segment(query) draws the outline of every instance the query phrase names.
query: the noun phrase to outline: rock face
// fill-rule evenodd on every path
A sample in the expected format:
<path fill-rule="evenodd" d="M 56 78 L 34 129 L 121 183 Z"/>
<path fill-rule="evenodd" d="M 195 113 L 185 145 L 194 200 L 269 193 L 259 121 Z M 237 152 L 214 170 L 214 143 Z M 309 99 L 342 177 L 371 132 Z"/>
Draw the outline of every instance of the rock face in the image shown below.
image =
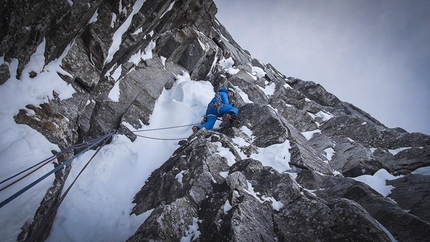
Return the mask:
<path fill-rule="evenodd" d="M 262 64 L 239 46 L 215 17 L 217 9 L 213 1 L 189 0 L 126 0 L 69 1 L 41 0 L 34 4 L 27 1 L 6 1 L 0 12 L 0 54 L 4 60 L 0 67 L 0 85 L 26 75 L 33 77 L 40 74 L 34 71 L 26 72 L 24 67 L 41 43 L 45 46 L 45 65 L 63 55 L 61 67 L 70 75 L 61 75 L 64 81 L 75 89 L 74 97 L 62 100 L 55 92 L 53 98 L 38 107 L 30 104 L 16 113 L 15 122 L 32 127 L 61 148 L 103 135 L 113 130 L 129 131 L 122 123 L 128 123 L 137 129 L 148 123 L 156 101 L 164 89 L 170 89 L 175 81 L 175 74 L 186 71 L 193 80 L 207 80 L 217 89 L 222 86 L 233 87 L 243 95 L 237 95 L 236 105 L 240 108 L 241 126 L 222 128 L 217 131 L 201 130 L 183 142 L 170 159 L 154 172 L 135 197 L 133 213 L 137 215 L 152 209 L 151 214 L 128 241 L 178 241 L 185 236 L 200 241 L 389 241 L 393 238 L 399 241 L 429 241 L 430 221 L 428 176 L 410 173 L 416 169 L 430 165 L 430 136 L 419 133 L 409 133 L 400 128 L 388 128 L 365 112 L 350 104 L 342 101 L 316 83 L 285 76 L 269 64 Z M 25 224 L 19 239 L 23 241 L 38 227 L 44 215 L 58 199 L 70 168 L 57 172 L 55 181 L 42 202 L 32 224 Z M 260 148 L 289 143 L 289 170 L 281 172 L 262 164 L 256 157 Z M 350 178 L 365 174 L 372 174 L 381 169 L 404 177 L 388 182 L 395 188 L 387 199 L 365 184 Z M 238 72 L 232 73 L 221 67 L 220 62 L 231 57 Z M 49 224 L 35 240 L 42 241 L 49 235 Z M 109 94 L 115 88 L 121 90 L 117 100 L 112 100 Z M 15 74 L 8 70 L 18 60 Z M 199 230 L 189 230 L 196 225 Z M 243 130 L 251 130 L 251 136 Z"/>

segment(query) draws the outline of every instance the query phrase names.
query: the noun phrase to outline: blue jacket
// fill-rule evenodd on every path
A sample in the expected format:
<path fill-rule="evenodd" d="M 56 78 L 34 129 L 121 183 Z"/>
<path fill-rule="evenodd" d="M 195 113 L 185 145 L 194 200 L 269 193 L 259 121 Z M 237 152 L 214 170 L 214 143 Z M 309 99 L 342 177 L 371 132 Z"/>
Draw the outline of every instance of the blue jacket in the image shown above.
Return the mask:
<path fill-rule="evenodd" d="M 226 105 L 229 104 L 228 94 L 228 90 L 225 88 L 220 88 L 215 96 L 211 101 L 211 103 L 217 103 L 221 102 L 221 103 Z"/>
<path fill-rule="evenodd" d="M 206 122 L 196 127 L 199 129 L 204 128 L 208 130 L 212 129 L 217 119 L 217 117 L 220 117 L 229 112 L 233 113 L 236 115 L 238 115 L 239 110 L 229 103 L 228 92 L 229 91 L 225 88 L 220 88 L 213 99 L 211 101 L 208 105 L 206 112 L 206 118 L 207 116 Z"/>
<path fill-rule="evenodd" d="M 229 102 L 228 94 L 228 90 L 225 88 L 220 88 L 213 99 L 211 101 L 208 105 L 206 113 L 206 115 L 214 115 L 218 116 L 218 117 L 223 115 L 227 112 L 232 112 L 238 115 L 238 109 L 232 106 Z"/>

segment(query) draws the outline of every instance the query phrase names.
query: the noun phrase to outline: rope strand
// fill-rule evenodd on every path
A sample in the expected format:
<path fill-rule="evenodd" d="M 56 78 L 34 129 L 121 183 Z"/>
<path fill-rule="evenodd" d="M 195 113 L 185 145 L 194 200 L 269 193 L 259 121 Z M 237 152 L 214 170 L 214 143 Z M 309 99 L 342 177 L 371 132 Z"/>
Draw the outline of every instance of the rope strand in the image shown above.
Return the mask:
<path fill-rule="evenodd" d="M 44 175 L 25 187 L 6 199 L 0 203 L 0 208 L 1 208 L 43 180 L 53 173 L 61 169 L 66 165 L 72 162 L 73 160 L 101 142 L 114 135 L 117 132 L 112 132 L 101 137 L 82 143 L 73 145 L 46 159 L 16 174 L 0 182 L 1 184 L 14 178 L 34 168 L 39 165 L 41 165 L 32 171 L 15 181 L 0 190 L 0 192 L 18 182 L 36 171 L 47 164 L 48 164 L 65 153 L 73 149 L 82 148 L 86 148 L 80 152 L 76 155 L 56 167 Z M 174 126 L 141 130 L 132 131 L 133 133 L 160 130 L 174 129 L 177 128 L 193 126 L 199 124 L 191 124 Z M 160 140 L 182 140 L 188 138 L 162 138 L 146 136 L 135 134 L 136 136 L 149 139 Z"/>
<path fill-rule="evenodd" d="M 31 188 L 55 172 L 61 169 L 66 165 L 72 162 L 73 160 L 81 155 L 102 141 L 108 137 L 112 136 L 114 133 L 112 132 L 103 136 L 96 142 L 89 146 L 85 149 L 79 153 L 68 160 L 59 165 L 55 168 L 38 179 L 25 187 L 8 198 L 0 203 L 0 208 L 1 208 Z"/>
<path fill-rule="evenodd" d="M 45 165 L 65 154 L 67 152 L 73 149 L 82 148 L 83 148 L 94 143 L 97 139 L 94 139 L 89 141 L 78 144 L 73 145 L 68 147 L 64 149 L 52 156 L 18 173 L 0 182 L 0 184 L 1 184 L 16 177 L 29 170 L 43 163 L 45 163 L 34 170 L 10 184 L 0 190 L 0 192 L 21 180 L 29 175 L 33 173 Z"/>
<path fill-rule="evenodd" d="M 45 216 L 40 224 L 35 230 L 34 233 L 25 241 L 32 241 L 39 231 L 46 223 L 49 219 L 58 209 L 73 186 L 77 180 L 90 163 L 99 152 L 104 145 L 106 144 L 110 137 L 106 137 L 108 138 L 105 138 L 103 143 L 92 156 L 78 174 L 73 181 L 66 190 L 57 202 L 50 210 Z"/>
<path fill-rule="evenodd" d="M 159 128 L 154 128 L 145 130 L 141 130 L 131 131 L 134 132 L 141 132 L 152 131 L 161 130 L 172 129 L 176 128 L 187 127 L 201 124 L 199 123 L 195 123 L 197 124 L 192 124 L 184 125 L 174 126 Z"/>
<path fill-rule="evenodd" d="M 186 139 L 189 137 L 183 138 L 161 138 L 146 136 L 135 134 L 136 136 L 149 139 L 158 140 L 181 140 Z"/>

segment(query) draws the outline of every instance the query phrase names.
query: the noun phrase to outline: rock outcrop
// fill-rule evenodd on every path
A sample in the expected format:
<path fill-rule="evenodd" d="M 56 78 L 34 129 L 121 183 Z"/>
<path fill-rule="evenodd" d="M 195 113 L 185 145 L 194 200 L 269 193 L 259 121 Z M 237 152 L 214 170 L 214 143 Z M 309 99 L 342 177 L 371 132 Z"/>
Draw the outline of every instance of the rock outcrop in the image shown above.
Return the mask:
<path fill-rule="evenodd" d="M 62 68 L 68 75 L 59 73 L 62 79 L 74 88 L 75 92 L 71 98 L 63 99 L 57 94 L 40 106 L 29 104 L 17 112 L 15 123 L 25 124 L 36 130 L 62 149 L 73 144 L 101 136 L 113 130 L 120 130 L 129 134 L 131 141 L 135 138 L 124 123 L 138 129 L 147 124 L 162 90 L 172 88 L 176 74 L 186 71 L 194 81 L 207 80 L 217 89 L 222 86 L 235 88 L 237 92 L 235 103 L 240 109 L 241 124 L 237 127 L 225 127 L 215 131 L 201 130 L 180 143 L 181 145 L 163 165 L 154 172 L 134 198 L 133 214 L 138 215 L 148 211 L 153 211 L 128 241 L 178 241 L 184 237 L 199 241 L 392 241 L 429 241 L 430 220 L 428 176 L 411 174 L 416 168 L 430 166 L 430 136 L 419 133 L 409 133 L 400 128 L 388 128 L 370 115 L 351 104 L 342 101 L 318 84 L 283 75 L 271 65 L 261 63 L 240 47 L 216 18 L 217 7 L 213 1 L 189 0 L 174 1 L 146 0 L 92 0 L 71 1 L 41 0 L 36 3 L 25 1 L 6 1 L 0 11 L 0 55 L 3 61 L 0 66 L 0 85 L 26 76 L 35 77 L 41 73 L 24 68 L 38 47 L 44 45 L 44 65 L 60 58 Z M 24 225 L 19 240 L 24 241 L 42 223 L 41 219 L 59 198 L 70 168 L 57 172 L 55 182 L 47 192 L 32 223 Z M 351 178 L 366 174 L 371 175 L 381 169 L 402 177 L 387 183 L 395 187 L 389 197 L 384 197 L 365 184 Z M 258 158 L 259 151 L 274 145 L 285 145 L 289 151 L 289 157 L 280 157 L 290 168 L 282 171 L 264 165 Z M 234 62 L 235 73 L 225 69 L 220 63 L 228 59 Z M 48 237 L 51 223 L 47 225 L 35 240 L 42 241 Z M 116 100 L 110 93 L 115 89 L 120 90 Z M 16 63 L 16 73 L 10 73 L 13 64 Z"/>

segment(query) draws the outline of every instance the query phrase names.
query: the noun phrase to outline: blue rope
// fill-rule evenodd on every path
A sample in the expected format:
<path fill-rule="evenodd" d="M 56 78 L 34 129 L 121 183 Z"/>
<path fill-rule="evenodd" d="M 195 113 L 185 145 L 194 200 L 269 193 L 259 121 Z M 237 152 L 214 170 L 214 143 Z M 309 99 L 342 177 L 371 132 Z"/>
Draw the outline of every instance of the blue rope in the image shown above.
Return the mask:
<path fill-rule="evenodd" d="M 75 178 L 60 198 L 56 203 L 45 216 L 42 221 L 35 230 L 35 232 L 25 241 L 32 241 L 36 235 L 55 211 L 58 210 L 59 206 L 60 206 L 71 189 L 77 180 L 90 163 L 93 159 L 99 152 L 103 146 L 107 143 L 108 139 L 106 138 L 102 144 L 88 161 Z"/>
<path fill-rule="evenodd" d="M 17 176 L 37 166 L 40 164 L 41 164 L 49 160 L 53 159 L 57 156 L 61 154 L 61 152 L 60 152 L 56 154 L 32 166 L 14 175 L 0 182 L 0 184 L 1 184 L 11 179 L 12 179 Z"/>
<path fill-rule="evenodd" d="M 102 141 L 111 136 L 115 133 L 113 132 L 110 133 L 105 135 L 101 137 L 93 144 L 89 146 L 85 149 L 79 153 L 68 160 L 59 165 L 55 168 L 44 175 L 35 181 L 25 187 L 8 198 L 0 203 L 0 208 L 1 208 L 34 186 L 40 182 L 53 173 L 54 173 L 73 161 L 73 160 L 81 155 Z"/>
<path fill-rule="evenodd" d="M 74 149 L 78 147 L 81 147 L 96 141 L 98 138 L 92 140 L 78 144 L 73 145 L 62 150 L 56 154 L 26 169 L 4 180 L 0 182 L 0 184 L 1 184 L 12 179 L 29 170 L 41 164 L 50 160 L 52 160 L 66 152 L 72 149 Z"/>

